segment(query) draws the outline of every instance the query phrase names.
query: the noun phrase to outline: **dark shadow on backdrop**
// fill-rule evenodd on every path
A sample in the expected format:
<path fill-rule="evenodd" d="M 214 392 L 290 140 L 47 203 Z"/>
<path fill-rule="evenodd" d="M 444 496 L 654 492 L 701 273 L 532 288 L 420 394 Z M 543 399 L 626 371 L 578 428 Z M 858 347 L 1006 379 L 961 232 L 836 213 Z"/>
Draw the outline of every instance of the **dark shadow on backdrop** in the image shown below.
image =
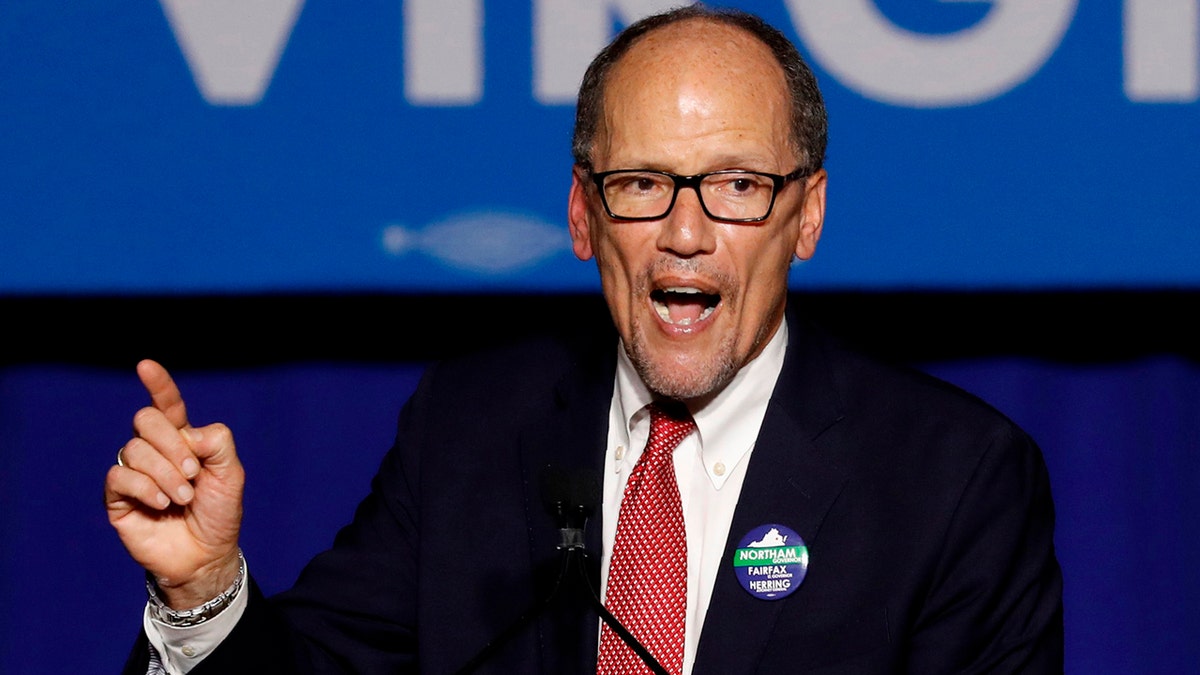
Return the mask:
<path fill-rule="evenodd" d="M 0 315 L 8 328 L 1 363 L 63 363 L 126 367 L 149 355 L 176 368 L 221 368 L 301 361 L 376 362 L 422 362 L 492 342 L 603 317 L 606 311 L 598 294 L 493 295 L 291 294 L 187 296 L 29 296 L 0 298 Z M 912 363 L 996 356 L 1022 356 L 1072 364 L 1108 363 L 1164 353 L 1200 361 L 1200 290 L 1164 290 L 1148 291 L 794 292 L 790 301 L 849 342 L 888 360 Z"/>

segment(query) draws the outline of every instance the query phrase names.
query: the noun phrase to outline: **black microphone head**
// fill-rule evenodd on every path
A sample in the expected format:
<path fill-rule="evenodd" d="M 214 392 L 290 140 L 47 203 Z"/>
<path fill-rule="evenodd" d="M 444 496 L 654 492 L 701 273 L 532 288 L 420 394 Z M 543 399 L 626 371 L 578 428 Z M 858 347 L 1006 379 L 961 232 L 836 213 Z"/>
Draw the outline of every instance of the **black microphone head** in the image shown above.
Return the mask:
<path fill-rule="evenodd" d="M 568 528 L 581 530 L 585 527 L 587 519 L 594 513 L 601 500 L 601 486 L 599 478 L 594 472 L 577 469 L 570 469 L 553 464 L 545 466 L 541 476 L 541 492 L 543 504 L 560 529 Z"/>

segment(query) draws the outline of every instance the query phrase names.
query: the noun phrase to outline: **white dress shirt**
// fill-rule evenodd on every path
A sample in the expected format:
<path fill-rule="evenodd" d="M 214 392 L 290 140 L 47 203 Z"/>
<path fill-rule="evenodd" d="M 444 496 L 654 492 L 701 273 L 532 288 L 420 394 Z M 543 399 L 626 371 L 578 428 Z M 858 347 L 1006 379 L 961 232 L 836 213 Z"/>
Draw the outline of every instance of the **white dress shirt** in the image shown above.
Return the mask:
<path fill-rule="evenodd" d="M 687 544 L 687 606 L 685 624 L 684 675 L 691 674 L 702 627 L 746 471 L 746 467 L 782 365 L 787 339 L 787 326 L 785 321 L 755 360 L 743 367 L 726 387 L 706 406 L 691 411 L 698 433 L 689 434 L 674 451 L 673 458 L 684 515 Z M 649 437 L 649 414 L 645 407 L 653 399 L 621 347 L 611 405 L 603 487 L 603 520 L 602 589 L 606 584 L 622 496 L 628 478 Z"/>

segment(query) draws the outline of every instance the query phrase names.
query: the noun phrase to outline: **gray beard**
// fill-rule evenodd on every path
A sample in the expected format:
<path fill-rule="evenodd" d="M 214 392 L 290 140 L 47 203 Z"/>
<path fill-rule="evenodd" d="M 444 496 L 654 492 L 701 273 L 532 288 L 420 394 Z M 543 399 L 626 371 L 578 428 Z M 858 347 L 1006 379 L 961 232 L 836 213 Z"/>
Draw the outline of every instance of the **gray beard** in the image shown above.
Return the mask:
<path fill-rule="evenodd" d="M 626 351 L 638 375 L 649 390 L 656 395 L 682 401 L 699 399 L 715 395 L 729 383 L 743 365 L 734 361 L 733 354 L 735 336 L 730 336 L 722 345 L 714 357 L 699 367 L 683 373 L 667 365 L 655 362 L 646 351 L 642 342 L 636 341 L 626 345 Z"/>

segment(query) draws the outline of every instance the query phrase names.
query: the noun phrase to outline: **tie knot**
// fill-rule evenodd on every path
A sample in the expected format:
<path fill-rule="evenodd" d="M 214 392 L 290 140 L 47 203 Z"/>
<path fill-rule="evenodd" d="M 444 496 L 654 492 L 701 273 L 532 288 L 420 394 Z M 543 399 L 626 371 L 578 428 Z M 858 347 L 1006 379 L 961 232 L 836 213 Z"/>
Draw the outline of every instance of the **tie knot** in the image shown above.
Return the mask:
<path fill-rule="evenodd" d="M 681 404 L 672 401 L 651 403 L 648 407 L 651 418 L 650 434 L 647 448 L 652 454 L 665 453 L 670 454 L 677 446 L 695 427 L 695 423 L 687 409 Z"/>

